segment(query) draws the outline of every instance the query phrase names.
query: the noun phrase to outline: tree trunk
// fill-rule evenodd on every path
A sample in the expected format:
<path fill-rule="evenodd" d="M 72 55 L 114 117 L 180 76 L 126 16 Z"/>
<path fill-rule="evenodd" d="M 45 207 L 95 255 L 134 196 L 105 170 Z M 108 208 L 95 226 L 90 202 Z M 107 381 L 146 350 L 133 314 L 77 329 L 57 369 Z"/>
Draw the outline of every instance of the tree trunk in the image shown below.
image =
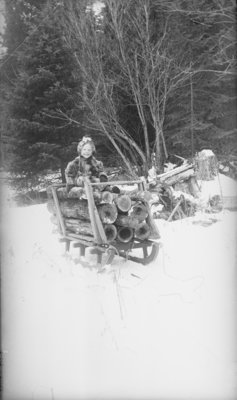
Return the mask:
<path fill-rule="evenodd" d="M 68 191 L 66 187 L 60 187 L 56 189 L 58 199 L 61 200 L 77 199 L 78 200 L 85 200 L 86 195 L 85 190 L 83 187 L 74 186 Z M 103 192 L 94 189 L 93 192 L 93 196 L 95 203 L 106 202 L 112 202 L 114 197 L 118 196 L 117 195 L 108 191 L 103 191 Z M 47 188 L 48 197 L 52 197 L 52 193 L 49 186 L 48 190 Z"/>
<path fill-rule="evenodd" d="M 84 188 L 76 186 L 73 187 L 68 191 L 65 186 L 64 186 L 56 189 L 58 199 L 60 200 L 75 199 L 80 199 L 81 196 L 86 194 Z M 51 197 L 52 197 L 52 193 L 49 186 L 49 188 L 47 190 L 48 196 Z"/>
<path fill-rule="evenodd" d="M 199 152 L 197 158 L 196 156 L 195 165 L 197 173 L 197 179 L 203 180 L 205 181 L 214 180 L 215 178 L 218 174 L 218 162 L 216 157 L 214 153 L 210 150 L 201 150 L 203 151 Z"/>
<path fill-rule="evenodd" d="M 160 140 L 160 137 L 159 132 L 156 132 L 156 150 L 155 152 L 156 164 L 158 171 L 161 171 L 162 162 L 161 157 Z"/>
<path fill-rule="evenodd" d="M 90 221 L 90 219 L 89 215 L 88 204 L 86 200 L 70 199 L 66 199 L 68 200 L 61 200 L 59 204 L 60 204 L 60 209 L 61 211 L 63 216 L 69 218 L 73 218 Z M 56 215 L 56 208 L 53 200 L 49 199 L 47 204 L 48 210 L 52 213 Z"/>
<path fill-rule="evenodd" d="M 164 152 L 165 159 L 169 158 L 168 157 L 168 154 L 165 140 L 164 135 L 164 133 L 162 129 L 161 131 L 160 129 L 159 134 L 161 138 Z"/>
<path fill-rule="evenodd" d="M 60 167 L 62 182 L 65 183 L 66 183 L 65 172 L 66 165 L 65 163 L 61 163 Z"/>
<path fill-rule="evenodd" d="M 86 235 L 93 236 L 92 226 L 91 226 L 90 222 L 84 221 L 78 219 L 68 218 L 64 218 L 64 221 L 67 231 L 71 231 L 71 232 L 83 235 Z M 51 219 L 52 222 L 57 225 L 58 223 L 57 218 L 54 216 L 52 216 Z"/>
<path fill-rule="evenodd" d="M 174 168 L 174 169 L 158 175 L 157 176 L 158 181 L 162 183 L 173 184 L 174 184 L 180 180 L 180 176 L 182 179 L 182 177 L 187 178 L 194 174 L 194 171 L 193 164 L 186 164 L 184 165 L 179 166 L 181 167 Z M 186 171 L 188 171 L 187 173 L 186 175 Z M 184 175 L 181 174 L 185 173 L 184 174 Z"/>
<path fill-rule="evenodd" d="M 164 181 L 166 184 L 171 186 L 175 185 L 184 181 L 188 181 L 191 177 L 194 177 L 194 170 L 192 169 L 188 169 L 185 171 L 183 171 L 178 174 L 172 176 L 168 178 Z"/>

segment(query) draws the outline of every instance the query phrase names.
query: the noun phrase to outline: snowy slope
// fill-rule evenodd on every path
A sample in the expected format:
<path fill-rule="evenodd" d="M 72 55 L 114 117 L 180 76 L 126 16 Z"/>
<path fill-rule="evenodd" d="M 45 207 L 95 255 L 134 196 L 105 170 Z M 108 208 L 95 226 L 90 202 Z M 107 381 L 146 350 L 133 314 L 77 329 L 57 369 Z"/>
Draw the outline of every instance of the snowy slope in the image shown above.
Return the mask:
<path fill-rule="evenodd" d="M 2 217 L 2 335 L 3 367 L 3 399 L 69 399 L 165 399 L 232 399 L 236 398 L 237 358 L 235 341 L 236 329 L 236 264 L 237 214 L 226 210 L 214 215 L 206 215 L 202 213 L 192 218 L 174 222 L 156 221 L 162 237 L 162 246 L 157 260 L 148 266 L 143 266 L 118 258 L 114 261 L 110 271 L 99 275 L 95 269 L 83 268 L 78 262 L 78 249 L 73 249 L 69 255 L 65 255 L 63 245 L 58 242 L 58 235 L 53 233 L 46 205 L 39 205 L 21 208 L 13 206 L 8 196 Z M 234 183 L 229 181 L 226 187 L 222 181 L 222 189 L 226 190 Z"/>

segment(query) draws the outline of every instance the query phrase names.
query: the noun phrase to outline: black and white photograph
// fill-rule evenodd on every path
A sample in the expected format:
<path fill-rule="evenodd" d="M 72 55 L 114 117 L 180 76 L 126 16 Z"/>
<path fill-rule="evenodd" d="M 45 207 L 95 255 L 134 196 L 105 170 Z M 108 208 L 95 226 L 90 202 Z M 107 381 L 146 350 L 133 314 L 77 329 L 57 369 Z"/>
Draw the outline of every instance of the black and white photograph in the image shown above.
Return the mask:
<path fill-rule="evenodd" d="M 7 400 L 237 400 L 237 137 L 236 2 L 231 0 L 0 0 L 0 176 L 1 192 L 0 213 L 1 260 L 1 399 Z"/>

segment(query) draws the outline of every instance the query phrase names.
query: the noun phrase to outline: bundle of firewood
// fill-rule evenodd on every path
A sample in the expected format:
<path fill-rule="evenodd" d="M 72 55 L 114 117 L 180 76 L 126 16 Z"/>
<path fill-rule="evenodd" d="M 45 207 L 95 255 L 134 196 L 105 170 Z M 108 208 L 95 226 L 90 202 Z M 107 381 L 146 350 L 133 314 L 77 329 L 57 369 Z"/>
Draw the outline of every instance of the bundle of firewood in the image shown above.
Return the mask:
<path fill-rule="evenodd" d="M 149 206 L 147 200 L 149 197 L 147 192 L 142 192 L 135 190 L 127 193 L 116 188 L 102 190 L 104 191 L 94 189 L 93 194 L 95 205 L 103 227 L 108 242 L 117 241 L 127 243 L 131 241 L 135 238 L 141 240 L 148 239 L 151 235 L 155 236 L 155 231 L 149 213 Z M 93 229 L 91 224 L 87 198 L 84 189 L 79 187 L 75 187 L 68 193 L 65 187 L 59 187 L 56 191 L 61 213 L 64 221 L 65 227 L 67 231 L 85 236 L 93 237 Z M 51 191 L 48 189 L 48 209 L 52 215 L 51 219 L 53 223 L 58 224 L 56 208 Z"/>

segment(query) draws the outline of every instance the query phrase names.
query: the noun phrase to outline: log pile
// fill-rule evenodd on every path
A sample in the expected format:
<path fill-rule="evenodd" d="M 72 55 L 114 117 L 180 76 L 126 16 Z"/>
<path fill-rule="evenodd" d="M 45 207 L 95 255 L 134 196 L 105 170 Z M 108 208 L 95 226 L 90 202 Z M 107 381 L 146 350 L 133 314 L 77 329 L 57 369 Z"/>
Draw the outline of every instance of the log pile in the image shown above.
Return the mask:
<path fill-rule="evenodd" d="M 198 186 L 196 182 L 196 174 L 193 163 L 185 163 L 178 167 L 157 176 L 158 183 L 163 186 L 173 187 L 174 190 L 180 190 L 186 193 L 190 194 L 196 198 L 198 196 L 199 190 Z"/>
<path fill-rule="evenodd" d="M 111 191 L 108 187 L 103 191 L 93 190 L 93 194 L 95 205 L 107 239 L 109 243 L 116 241 L 123 243 L 127 243 L 135 239 L 142 241 L 150 237 L 155 238 L 159 236 L 153 221 L 149 212 L 149 204 L 146 199 L 150 198 L 147 192 L 142 192 L 134 190 L 130 192 L 115 190 Z M 93 227 L 90 220 L 90 216 L 87 199 L 83 188 L 75 187 L 68 193 L 65 187 L 58 187 L 56 191 L 59 205 L 65 226 L 67 232 L 79 234 L 90 238 L 94 237 Z M 47 205 L 48 209 L 52 215 L 51 220 L 54 224 L 59 224 L 55 202 L 50 188 L 47 189 L 48 201 Z"/>
<path fill-rule="evenodd" d="M 218 162 L 214 153 L 210 150 L 203 150 L 197 154 L 192 163 L 186 161 L 181 165 L 166 172 L 156 176 L 156 186 L 151 189 L 158 195 L 159 200 L 154 201 L 151 205 L 152 214 L 154 218 L 160 218 L 168 220 L 176 220 L 194 215 L 196 211 L 201 209 L 203 210 L 216 212 L 216 210 L 221 210 L 221 202 L 214 197 L 213 200 L 211 197 L 205 201 L 204 197 L 202 195 L 202 187 L 205 181 L 215 180 L 218 174 Z"/>
<path fill-rule="evenodd" d="M 196 174 L 194 164 L 186 161 L 183 164 L 164 173 L 157 175 L 156 180 L 156 186 L 152 188 L 152 192 L 159 198 L 150 202 L 153 218 L 160 218 L 170 220 L 180 219 L 189 216 L 193 215 L 196 210 L 197 205 L 197 201 L 200 191 L 196 178 Z"/>
<path fill-rule="evenodd" d="M 195 198 L 189 193 L 185 191 L 177 190 L 170 186 L 162 185 L 157 189 L 158 193 L 158 199 L 151 203 L 151 209 L 153 218 L 156 218 L 168 220 L 168 221 L 180 219 L 194 215 L 198 205 L 199 200 Z"/>

